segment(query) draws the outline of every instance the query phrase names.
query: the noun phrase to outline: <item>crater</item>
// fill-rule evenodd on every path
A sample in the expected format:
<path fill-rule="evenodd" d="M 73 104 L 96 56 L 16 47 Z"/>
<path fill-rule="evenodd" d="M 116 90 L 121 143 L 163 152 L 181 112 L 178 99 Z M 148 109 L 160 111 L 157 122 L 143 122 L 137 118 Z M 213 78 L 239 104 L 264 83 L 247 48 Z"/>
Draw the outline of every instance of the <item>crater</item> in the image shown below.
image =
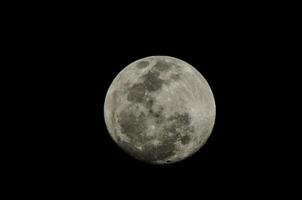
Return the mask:
<path fill-rule="evenodd" d="M 149 62 L 147 61 L 139 61 L 141 62 L 137 63 L 136 67 L 139 69 L 141 69 L 146 68 L 149 64 Z"/>
<path fill-rule="evenodd" d="M 170 69 L 171 68 L 171 64 L 165 61 L 157 61 L 157 62 L 153 67 L 158 70 L 161 71 L 166 71 Z"/>
<path fill-rule="evenodd" d="M 189 125 L 191 120 L 189 114 L 187 113 L 177 113 L 176 111 L 176 113 L 168 118 L 168 120 L 173 121 L 179 126 L 187 126 Z"/>
<path fill-rule="evenodd" d="M 158 110 L 150 109 L 149 111 L 150 117 L 151 115 L 154 119 L 155 123 L 159 124 L 163 123 L 164 119 L 165 121 L 165 115 L 164 117 L 163 112 L 162 108 Z"/>
<path fill-rule="evenodd" d="M 165 135 L 166 138 L 175 138 L 180 140 L 183 145 L 188 144 L 191 140 L 190 132 L 191 134 L 194 130 L 194 127 L 190 125 L 191 120 L 189 114 L 187 113 L 175 113 L 175 114 L 169 117 L 168 120 L 172 123 L 168 123 L 168 125 L 164 127 Z"/>
<path fill-rule="evenodd" d="M 180 74 L 176 73 L 178 74 L 171 74 L 170 77 L 172 80 L 176 81 L 180 80 Z"/>
<path fill-rule="evenodd" d="M 183 135 L 185 136 L 181 137 L 181 144 L 185 145 L 189 143 L 191 140 L 191 136 L 187 135 Z"/>

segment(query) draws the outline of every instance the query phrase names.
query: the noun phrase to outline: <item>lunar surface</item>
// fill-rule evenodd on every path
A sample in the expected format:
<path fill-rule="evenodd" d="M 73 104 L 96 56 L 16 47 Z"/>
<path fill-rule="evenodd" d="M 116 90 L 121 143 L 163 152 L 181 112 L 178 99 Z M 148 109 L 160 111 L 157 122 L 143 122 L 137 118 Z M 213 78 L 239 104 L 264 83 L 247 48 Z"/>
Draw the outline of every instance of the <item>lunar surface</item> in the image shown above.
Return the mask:
<path fill-rule="evenodd" d="M 184 61 L 173 57 L 165 56 L 151 56 L 136 61 L 130 64 L 121 71 L 113 81 L 109 88 L 105 99 L 104 108 L 104 115 L 107 128 L 113 140 L 126 152 L 130 155 L 139 160 L 154 164 L 164 164 L 177 162 L 183 160 L 196 152 L 204 145 L 211 133 L 214 125 L 216 115 L 214 96 L 205 78 L 192 66 Z"/>

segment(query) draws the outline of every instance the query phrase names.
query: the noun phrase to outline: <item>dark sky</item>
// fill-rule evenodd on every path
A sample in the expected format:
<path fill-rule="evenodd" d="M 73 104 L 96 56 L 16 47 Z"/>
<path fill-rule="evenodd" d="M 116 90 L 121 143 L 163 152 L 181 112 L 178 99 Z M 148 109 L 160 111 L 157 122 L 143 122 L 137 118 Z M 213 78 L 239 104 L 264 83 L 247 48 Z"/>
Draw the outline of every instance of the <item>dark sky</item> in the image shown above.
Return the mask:
<path fill-rule="evenodd" d="M 159 27 L 155 24 L 152 31 L 147 27 L 135 29 L 135 27 L 122 27 L 106 34 L 102 33 L 101 29 L 93 29 L 86 33 L 81 31 L 74 36 L 66 35 L 58 47 L 62 58 L 58 60 L 56 68 L 63 86 L 57 85 L 63 97 L 55 100 L 63 102 L 63 109 L 66 113 L 59 117 L 64 128 L 58 130 L 57 134 L 60 145 L 59 152 L 54 152 L 60 156 L 58 164 L 62 162 L 62 169 L 58 169 L 63 178 L 66 174 L 68 179 L 93 183 L 105 182 L 113 187 L 124 187 L 129 189 L 133 187 L 154 187 L 153 183 L 160 189 L 177 190 L 177 188 L 197 189 L 202 186 L 192 184 L 192 179 L 209 186 L 228 185 L 229 180 L 236 181 L 235 186 L 242 187 L 241 182 L 245 183 L 260 178 L 261 174 L 269 171 L 263 163 L 267 162 L 267 151 L 263 151 L 263 134 L 267 133 L 263 125 L 266 121 L 262 114 L 265 101 L 263 97 L 266 87 L 261 85 L 264 78 L 263 69 L 260 63 L 263 49 L 257 46 L 259 41 L 250 30 L 230 26 L 207 30 L 188 27 L 176 28 L 167 28 L 165 24 Z M 209 83 L 215 96 L 217 111 L 217 116 L 215 126 L 211 136 L 206 144 L 200 151 L 190 158 L 182 162 L 168 166 L 154 166 L 139 162 L 126 155 L 111 139 L 106 129 L 103 116 L 103 105 L 106 92 L 117 73 L 134 60 L 151 55 L 167 55 L 177 57 L 193 65 L 202 73 Z"/>
<path fill-rule="evenodd" d="M 149 17 L 141 21 L 139 12 L 130 16 L 126 12 L 119 15 L 97 12 L 82 12 L 74 11 L 70 14 L 54 17 L 48 16 L 40 20 L 35 17 L 21 28 L 24 34 L 20 41 L 24 44 L 20 50 L 31 55 L 24 57 L 25 61 L 32 61 L 30 66 L 26 71 L 37 75 L 30 85 L 38 89 L 36 101 L 30 102 L 40 108 L 36 114 L 35 129 L 39 134 L 31 140 L 36 146 L 31 149 L 33 153 L 25 162 L 34 171 L 41 182 L 47 181 L 63 189 L 80 188 L 107 193 L 109 189 L 116 188 L 112 195 L 123 194 L 138 195 L 137 191 L 143 192 L 146 196 L 161 193 L 177 195 L 208 192 L 237 194 L 239 190 L 246 194 L 253 194 L 268 190 L 267 185 L 274 185 L 280 177 L 282 152 L 277 141 L 281 136 L 271 128 L 276 124 L 278 99 L 271 96 L 284 90 L 283 85 L 274 86 L 280 70 L 276 65 L 271 65 L 272 60 L 278 63 L 278 49 L 280 44 L 271 29 L 275 23 L 268 18 L 257 19 L 252 15 L 241 12 L 233 15 L 225 11 L 220 14 L 200 14 L 195 10 L 168 14 L 160 9 L 149 12 Z M 103 117 L 103 104 L 107 90 L 115 76 L 126 66 L 137 59 L 152 55 L 166 55 L 176 57 L 189 63 L 199 70 L 207 80 L 214 94 L 217 109 L 215 126 L 209 140 L 201 150 L 186 160 L 172 165 L 160 166 L 149 165 L 133 159 L 116 146 L 108 134 Z"/>

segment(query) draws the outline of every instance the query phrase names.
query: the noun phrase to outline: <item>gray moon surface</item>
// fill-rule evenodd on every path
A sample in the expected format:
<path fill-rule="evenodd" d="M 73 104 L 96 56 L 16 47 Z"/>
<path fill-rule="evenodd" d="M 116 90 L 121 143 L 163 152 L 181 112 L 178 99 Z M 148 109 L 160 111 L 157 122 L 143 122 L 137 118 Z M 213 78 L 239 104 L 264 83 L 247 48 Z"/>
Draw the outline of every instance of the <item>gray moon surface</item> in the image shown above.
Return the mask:
<path fill-rule="evenodd" d="M 183 160 L 197 152 L 206 142 L 210 135 L 214 126 L 216 111 L 214 96 L 209 85 L 204 77 L 192 66 L 186 62 L 176 58 L 168 56 L 150 56 L 133 62 L 123 69 L 116 77 L 111 84 L 107 92 L 104 105 L 104 116 L 106 125 L 112 139 L 126 152 L 133 157 L 139 160 L 154 164 L 163 164 L 174 163 Z"/>

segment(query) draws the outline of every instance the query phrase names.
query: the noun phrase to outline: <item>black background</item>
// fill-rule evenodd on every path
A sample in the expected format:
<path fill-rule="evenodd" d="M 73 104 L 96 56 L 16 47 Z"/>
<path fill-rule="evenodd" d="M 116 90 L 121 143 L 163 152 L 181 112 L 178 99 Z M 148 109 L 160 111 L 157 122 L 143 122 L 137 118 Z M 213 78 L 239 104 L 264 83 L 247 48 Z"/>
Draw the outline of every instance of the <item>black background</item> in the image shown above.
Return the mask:
<path fill-rule="evenodd" d="M 61 94 L 54 99 L 62 106 L 54 116 L 64 114 L 58 117 L 62 126 L 57 127 L 57 141 L 60 145 L 59 150 L 55 150 L 55 168 L 59 175 L 59 180 L 64 180 L 68 183 L 75 181 L 80 184 L 87 183 L 95 186 L 102 182 L 110 187 L 124 188 L 127 192 L 132 189 L 138 190 L 156 187 L 158 191 L 193 189 L 199 190 L 203 184 L 214 187 L 228 185 L 230 180 L 237 186 L 244 187 L 242 184 L 258 177 L 260 171 L 268 170 L 262 165 L 265 161 L 264 154 L 258 134 L 263 134 L 262 119 L 259 115 L 262 90 L 258 89 L 260 85 L 262 68 L 255 63 L 255 58 L 261 47 L 257 47 L 257 41 L 248 34 L 235 32 L 220 34 L 223 30 L 215 29 L 210 31 L 194 29 L 184 27 L 180 28 L 167 28 L 165 23 L 160 26 L 155 24 L 150 26 L 127 27 L 116 29 L 104 36 L 98 28 L 95 33 L 85 33 L 84 38 L 78 39 L 78 34 L 58 40 L 63 43 L 67 42 L 61 51 L 62 60 L 58 60 L 55 72 L 61 74 L 59 85 L 63 82 L 63 87 L 57 85 Z M 137 59 L 152 55 L 167 55 L 177 57 L 186 61 L 196 67 L 208 81 L 214 93 L 217 106 L 217 116 L 215 126 L 212 134 L 205 146 L 195 155 L 182 162 L 167 166 L 154 166 L 139 162 L 126 155 L 111 139 L 107 131 L 103 116 L 103 108 L 104 100 L 107 90 L 115 76 L 126 66 Z"/>
<path fill-rule="evenodd" d="M 220 7 L 208 13 L 204 7 L 175 9 L 167 7 L 156 7 L 153 9 L 124 9 L 105 12 L 106 8 L 98 10 L 65 8 L 55 12 L 42 10 L 25 19 L 19 18 L 21 36 L 16 33 L 16 41 L 21 46 L 18 50 L 25 55 L 22 59 L 29 65 L 21 70 L 34 76 L 28 81 L 34 90 L 30 95 L 28 89 L 23 97 L 34 96 L 34 100 L 28 99 L 29 109 L 33 116 L 30 124 L 34 125 L 29 139 L 32 145 L 28 145 L 29 153 L 23 153 L 25 158 L 22 163 L 24 173 L 40 187 L 52 194 L 58 191 L 74 194 L 82 192 L 101 196 L 105 194 L 139 196 L 142 192 L 145 196 L 166 194 L 170 196 L 208 194 L 214 195 L 252 195 L 270 191 L 284 175 L 280 170 L 284 164 L 282 160 L 283 156 L 276 141 L 282 137 L 272 127 L 278 114 L 275 108 L 280 105 L 274 95 L 284 89 L 282 85 L 275 87 L 274 81 L 278 79 L 279 68 L 271 62 L 282 62 L 277 50 L 283 45 L 276 34 L 280 20 L 274 19 L 260 10 L 261 15 L 244 9 L 232 12 Z M 207 80 L 214 94 L 217 112 L 215 125 L 211 136 L 203 148 L 191 157 L 181 162 L 162 166 L 146 164 L 132 158 L 125 153 L 113 142 L 106 128 L 103 115 L 103 107 L 106 93 L 112 81 L 119 72 L 131 62 L 152 55 L 166 55 L 176 57 L 193 65 Z M 32 118 L 25 114 L 25 118 Z"/>

